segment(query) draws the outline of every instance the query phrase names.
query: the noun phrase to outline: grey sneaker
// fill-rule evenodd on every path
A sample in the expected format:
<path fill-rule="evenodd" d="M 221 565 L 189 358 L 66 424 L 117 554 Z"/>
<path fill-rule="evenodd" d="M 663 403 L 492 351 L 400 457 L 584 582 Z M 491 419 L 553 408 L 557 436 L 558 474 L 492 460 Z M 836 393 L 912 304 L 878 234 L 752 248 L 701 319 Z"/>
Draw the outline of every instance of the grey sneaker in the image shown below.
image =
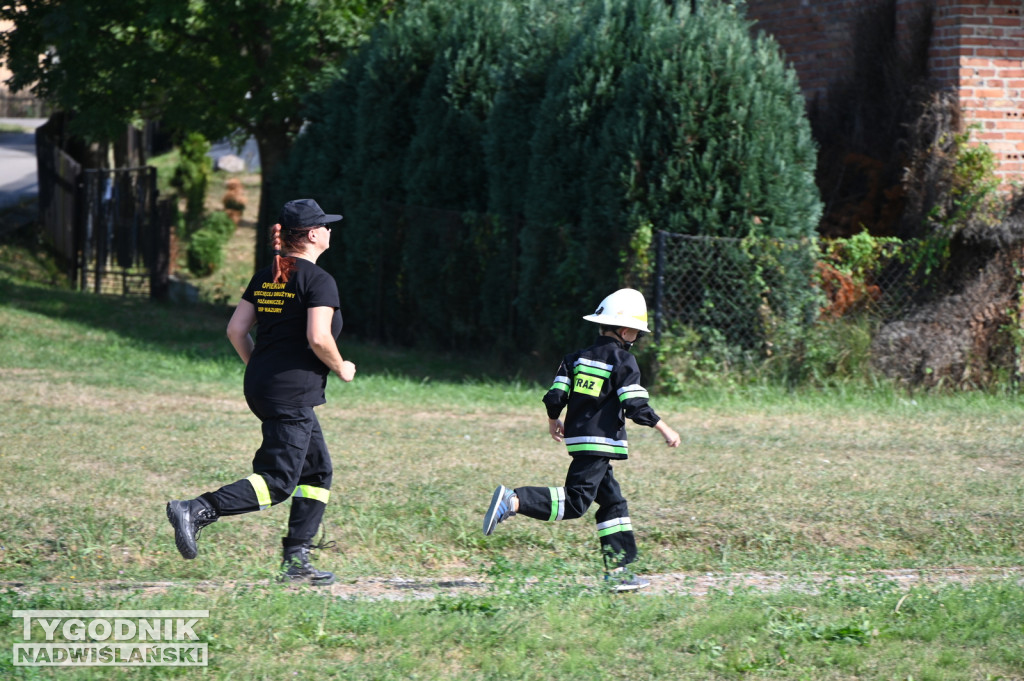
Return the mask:
<path fill-rule="evenodd" d="M 514 491 L 506 488 L 502 485 L 499 485 L 494 492 L 488 509 L 484 516 L 483 527 L 483 531 L 484 535 L 491 535 L 497 523 L 504 521 L 511 516 L 515 515 L 512 509 L 512 499 L 516 496 Z"/>
<path fill-rule="evenodd" d="M 631 573 L 627 572 L 622 568 L 618 568 L 605 574 L 605 581 L 608 586 L 616 592 L 622 592 L 633 591 L 648 587 L 650 584 L 649 580 L 643 578 Z"/>

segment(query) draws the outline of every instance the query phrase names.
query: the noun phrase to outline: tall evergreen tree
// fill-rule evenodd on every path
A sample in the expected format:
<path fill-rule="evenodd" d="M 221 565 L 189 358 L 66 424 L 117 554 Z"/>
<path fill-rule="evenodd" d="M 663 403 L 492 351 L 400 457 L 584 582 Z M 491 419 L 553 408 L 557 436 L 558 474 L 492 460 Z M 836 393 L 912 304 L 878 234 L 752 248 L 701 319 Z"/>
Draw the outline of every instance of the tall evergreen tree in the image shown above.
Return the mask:
<path fill-rule="evenodd" d="M 405 343 L 417 321 L 409 311 L 412 292 L 403 277 L 402 264 L 406 238 L 404 223 L 400 219 L 402 206 L 407 203 L 404 179 L 405 160 L 415 132 L 415 106 L 437 53 L 437 40 L 448 20 L 447 12 L 440 2 L 429 2 L 411 4 L 382 24 L 359 56 L 347 65 L 345 84 L 336 88 L 324 104 L 350 116 L 346 121 L 337 121 L 337 130 L 344 130 L 351 146 L 341 151 L 342 167 L 338 177 L 331 178 L 343 198 L 346 213 L 341 248 L 328 251 L 326 264 L 335 272 L 344 295 L 352 300 L 351 327 L 373 337 Z"/>
<path fill-rule="evenodd" d="M 608 291 L 648 275 L 636 266 L 652 228 L 739 239 L 813 237 L 820 206 L 813 180 L 815 154 L 796 81 L 772 41 L 750 37 L 750 24 L 730 4 L 709 2 L 698 16 L 658 0 L 603 0 L 585 8 L 569 0 L 498 1 L 484 5 L 473 0 L 426 0 L 404 8 L 376 35 L 322 102 L 302 151 L 314 156 L 331 147 L 330 126 L 340 129 L 332 151 L 345 158 L 339 169 L 321 161 L 310 166 L 324 169 L 323 192 L 339 186 L 348 218 L 338 274 L 373 337 L 409 341 L 422 332 L 455 347 L 506 342 L 510 325 L 529 348 L 551 353 L 579 334 L 578 319 L 566 309 L 585 310 Z M 726 325 L 761 315 L 765 290 L 791 291 L 810 280 L 810 261 L 804 256 L 787 261 L 778 280 L 741 240 L 730 257 L 751 267 L 722 288 L 748 291 L 746 306 L 713 322 Z M 783 305 L 769 313 L 794 316 Z"/>
<path fill-rule="evenodd" d="M 403 178 L 407 207 L 404 213 L 407 233 L 402 255 L 404 279 L 416 294 L 408 299 L 412 315 L 421 321 L 416 328 L 418 340 L 445 346 L 468 345 L 479 333 L 480 244 L 471 230 L 477 223 L 461 219 L 464 212 L 482 213 L 486 205 L 487 179 L 482 142 L 484 126 L 496 87 L 493 68 L 502 33 L 501 3 L 463 3 L 449 6 L 448 21 L 438 35 L 433 60 L 423 87 L 413 105 L 415 130 L 404 159 Z"/>
<path fill-rule="evenodd" d="M 670 12 L 665 3 L 654 0 L 629 1 L 601 0 L 579 23 L 573 45 L 550 75 L 537 118 L 537 127 L 530 144 L 530 169 L 525 210 L 526 222 L 521 236 L 522 248 L 519 305 L 521 314 L 537 315 L 550 321 L 538 330 L 559 346 L 577 339 L 579 326 L 566 318 L 560 322 L 559 310 L 565 308 L 584 309 L 595 304 L 596 291 L 615 290 L 619 283 L 617 268 L 606 265 L 618 255 L 615 240 L 609 232 L 597 236 L 597 244 L 581 231 L 587 193 L 585 175 L 590 158 L 601 152 L 599 134 L 624 85 L 623 71 L 637 60 L 654 25 L 667 21 Z M 603 249 L 611 249 L 609 258 L 600 257 Z M 590 254 L 596 251 L 600 259 L 592 261 Z"/>
<path fill-rule="evenodd" d="M 619 93 L 602 126 L 595 152 L 587 159 L 579 233 L 591 272 L 612 272 L 629 262 L 628 249 L 632 235 L 646 223 L 680 233 L 741 239 L 749 237 L 794 239 L 814 237 L 821 206 L 813 179 L 815 152 L 798 85 L 772 40 L 750 38 L 750 26 L 727 5 L 717 5 L 679 21 L 653 23 L 634 61 L 623 66 Z M 716 271 L 717 280 L 704 282 L 707 298 L 703 303 L 730 338 L 763 338 L 758 311 L 769 288 L 773 315 L 802 320 L 809 297 L 795 292 L 807 289 L 812 261 L 809 244 L 797 258 L 798 249 L 775 250 L 773 257 L 786 257 L 783 280 L 763 268 L 758 259 L 766 255 L 762 250 L 752 253 L 749 247 L 723 248 L 722 256 L 733 261 Z M 731 280 L 721 279 L 730 270 L 739 274 Z M 745 294 L 746 303 L 734 305 Z"/>
<path fill-rule="evenodd" d="M 481 286 L 481 322 L 498 344 L 511 349 L 531 336 L 533 309 L 519 299 L 519 275 L 523 261 L 520 242 L 528 206 L 527 191 L 531 184 L 529 142 L 537 130 L 537 121 L 550 73 L 574 39 L 583 7 L 572 0 L 530 0 L 524 3 L 512 3 L 519 7 L 518 24 L 508 30 L 498 65 L 500 72 L 500 86 L 485 125 L 484 145 L 488 178 L 488 195 L 489 231 L 486 237 L 491 247 Z"/>

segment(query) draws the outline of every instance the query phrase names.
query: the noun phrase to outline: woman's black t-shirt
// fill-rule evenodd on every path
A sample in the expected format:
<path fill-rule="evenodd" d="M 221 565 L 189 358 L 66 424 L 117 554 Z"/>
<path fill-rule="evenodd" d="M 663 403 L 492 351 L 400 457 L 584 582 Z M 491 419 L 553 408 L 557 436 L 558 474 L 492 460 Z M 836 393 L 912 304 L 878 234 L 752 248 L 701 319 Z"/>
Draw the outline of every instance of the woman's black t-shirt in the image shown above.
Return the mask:
<path fill-rule="evenodd" d="M 255 306 L 257 319 L 255 346 L 245 371 L 244 394 L 284 404 L 300 406 L 314 406 L 325 403 L 324 391 L 329 370 L 309 346 L 307 338 L 308 309 L 315 307 L 334 307 L 331 332 L 336 339 L 341 333 L 342 323 L 337 285 L 332 276 L 315 264 L 301 258 L 296 258 L 296 268 L 287 283 L 273 283 L 270 267 L 256 273 L 241 297 Z"/>

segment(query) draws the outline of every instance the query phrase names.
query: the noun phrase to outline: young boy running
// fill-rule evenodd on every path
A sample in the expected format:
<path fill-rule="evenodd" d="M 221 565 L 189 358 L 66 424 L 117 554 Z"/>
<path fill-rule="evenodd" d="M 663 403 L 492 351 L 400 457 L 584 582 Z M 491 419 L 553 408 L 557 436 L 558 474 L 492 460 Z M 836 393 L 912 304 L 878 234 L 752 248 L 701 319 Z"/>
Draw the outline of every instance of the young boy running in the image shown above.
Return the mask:
<path fill-rule="evenodd" d="M 490 535 L 497 524 L 516 514 L 547 521 L 567 520 L 581 517 L 593 502 L 597 501 L 596 523 L 608 581 L 620 592 L 649 586 L 649 581 L 626 572 L 624 567 L 637 559 L 637 549 L 626 501 L 613 474 L 611 460 L 625 460 L 629 454 L 624 419 L 659 430 L 669 447 L 679 447 L 681 437 L 655 413 L 648 403 L 648 392 L 641 384 L 639 366 L 629 350 L 641 332 L 648 332 L 646 303 L 641 292 L 629 288 L 616 291 L 604 299 L 594 314 L 582 318 L 600 325 L 600 335 L 592 346 L 565 356 L 558 370 L 553 385 L 543 398 L 549 418 L 549 433 L 555 441 L 565 443 L 572 458 L 563 487 L 528 486 L 511 489 L 499 484 L 493 495 L 483 523 L 483 534 Z M 564 425 L 560 418 L 563 408 L 566 412 Z"/>

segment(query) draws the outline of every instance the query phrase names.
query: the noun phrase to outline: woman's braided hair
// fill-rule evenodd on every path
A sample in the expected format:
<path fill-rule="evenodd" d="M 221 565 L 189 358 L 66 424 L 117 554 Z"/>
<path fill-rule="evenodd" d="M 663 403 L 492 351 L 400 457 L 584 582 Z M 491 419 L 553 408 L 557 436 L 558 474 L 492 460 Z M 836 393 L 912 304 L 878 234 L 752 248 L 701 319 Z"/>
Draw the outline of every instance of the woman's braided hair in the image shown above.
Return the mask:
<path fill-rule="evenodd" d="M 292 252 L 300 250 L 306 234 L 312 229 L 316 229 L 320 225 L 305 227 L 282 229 L 281 224 L 276 224 L 271 227 L 270 237 L 273 251 L 272 268 L 272 282 L 277 283 L 286 283 L 296 268 L 296 257 L 283 255 L 283 252 Z"/>
<path fill-rule="evenodd" d="M 295 270 L 296 266 L 294 257 L 286 256 L 282 256 L 282 247 L 281 224 L 274 224 L 271 228 L 271 241 L 273 252 L 272 265 L 272 281 L 275 283 L 284 283 L 288 281 L 291 273 Z"/>

